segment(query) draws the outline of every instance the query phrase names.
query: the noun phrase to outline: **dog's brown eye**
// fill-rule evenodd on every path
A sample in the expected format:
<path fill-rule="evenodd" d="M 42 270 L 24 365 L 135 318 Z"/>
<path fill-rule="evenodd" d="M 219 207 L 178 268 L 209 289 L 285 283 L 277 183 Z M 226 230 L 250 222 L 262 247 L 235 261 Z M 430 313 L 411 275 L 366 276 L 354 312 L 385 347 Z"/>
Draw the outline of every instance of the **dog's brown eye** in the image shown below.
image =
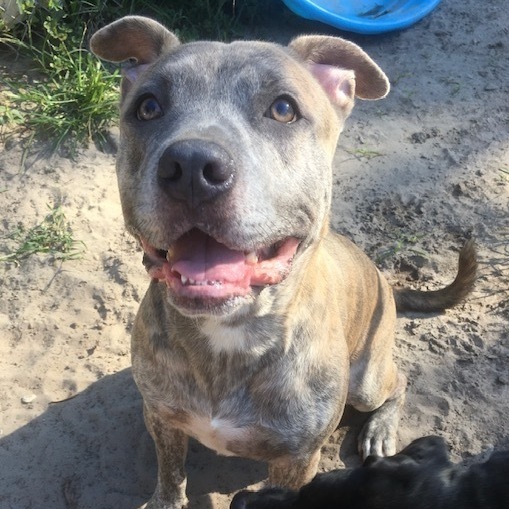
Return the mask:
<path fill-rule="evenodd" d="M 153 97 L 150 96 L 142 100 L 139 105 L 137 111 L 137 116 L 139 120 L 147 121 L 159 118 L 163 115 L 163 111 L 157 100 Z"/>
<path fill-rule="evenodd" d="M 285 98 L 278 98 L 273 102 L 268 111 L 266 116 L 267 116 L 279 122 L 284 123 L 291 123 L 295 121 L 298 117 L 296 109 L 293 105 L 291 101 Z"/>

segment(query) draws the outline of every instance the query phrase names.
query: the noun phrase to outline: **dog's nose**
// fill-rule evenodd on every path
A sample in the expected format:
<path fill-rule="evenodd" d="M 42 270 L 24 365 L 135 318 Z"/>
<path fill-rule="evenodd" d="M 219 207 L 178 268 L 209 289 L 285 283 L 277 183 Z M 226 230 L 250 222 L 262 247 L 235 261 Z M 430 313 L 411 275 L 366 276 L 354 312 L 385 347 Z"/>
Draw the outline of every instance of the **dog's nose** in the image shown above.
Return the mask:
<path fill-rule="evenodd" d="M 246 509 L 246 500 L 247 492 L 243 491 L 236 494 L 233 499 L 230 506 L 230 509 Z"/>
<path fill-rule="evenodd" d="M 192 208 L 204 202 L 211 200 L 230 189 L 234 179 L 234 167 L 233 160 L 229 153 L 219 145 L 213 142 L 196 139 L 176 141 L 166 149 L 159 161 L 157 174 L 160 186 L 173 198 L 180 201 L 186 201 Z"/>

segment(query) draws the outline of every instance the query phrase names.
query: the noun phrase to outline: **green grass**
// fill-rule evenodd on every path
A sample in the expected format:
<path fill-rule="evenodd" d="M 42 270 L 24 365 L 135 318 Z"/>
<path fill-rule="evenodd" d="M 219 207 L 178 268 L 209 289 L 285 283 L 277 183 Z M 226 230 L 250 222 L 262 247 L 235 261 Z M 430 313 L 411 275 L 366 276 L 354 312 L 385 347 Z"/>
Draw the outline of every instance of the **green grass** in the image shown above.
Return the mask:
<path fill-rule="evenodd" d="M 8 237 L 16 246 L 9 254 L 0 257 L 0 261 L 5 262 L 9 262 L 19 265 L 25 259 L 36 254 L 47 254 L 54 260 L 58 260 L 63 261 L 81 258 L 85 250 L 85 246 L 83 242 L 75 239 L 69 224 L 66 219 L 61 204 L 53 207 L 49 207 L 50 211 L 43 221 L 39 224 L 29 229 L 20 224 Z"/>
<path fill-rule="evenodd" d="M 356 148 L 358 149 L 349 149 L 345 148 L 345 151 L 350 154 L 356 157 L 357 158 L 364 158 L 368 160 L 370 160 L 377 157 L 381 157 L 385 155 L 381 152 L 377 151 L 368 149 Z"/>
<path fill-rule="evenodd" d="M 172 29 L 184 41 L 206 38 L 224 40 L 240 37 L 246 26 L 260 20 L 260 16 L 267 15 L 273 0 L 153 0 L 105 1 L 99 0 L 80 1 L 76 0 L 37 2 L 33 0 L 25 0 L 21 2 L 24 14 L 23 22 L 8 27 L 0 21 L 0 44 L 14 49 L 32 61 L 40 77 L 30 79 L 9 77 L 0 80 L 0 127 L 4 133 L 16 128 L 23 130 L 29 139 L 44 139 L 53 141 L 55 149 L 64 145 L 73 150 L 92 141 L 102 141 L 109 127 L 116 122 L 117 114 L 119 72 L 112 67 L 107 68 L 87 50 L 88 39 L 96 29 L 123 15 L 134 13 L 153 17 Z"/>
<path fill-rule="evenodd" d="M 74 149 L 93 140 L 100 141 L 117 113 L 118 94 L 116 89 L 118 73 L 110 73 L 86 49 L 88 26 L 84 12 L 79 12 L 73 17 L 57 3 L 49 2 L 46 8 L 39 7 L 30 1 L 24 2 L 25 22 L 9 28 L 1 26 L 0 42 L 13 48 L 33 62 L 34 69 L 30 74 L 37 78 L 17 78 L 10 76 L 2 79 L 3 97 L 7 105 L 0 109 L 0 124 L 5 132 L 10 127 L 17 126 L 27 133 L 30 140 L 34 138 L 51 140 L 56 149 L 65 144 Z M 71 6 L 80 2 L 69 2 Z M 82 2 L 85 7 L 89 4 Z"/>
<path fill-rule="evenodd" d="M 408 234 L 400 231 L 398 234 L 394 236 L 391 244 L 383 249 L 377 252 L 375 258 L 377 264 L 380 264 L 385 261 L 392 258 L 398 254 L 405 253 L 410 253 L 415 255 L 426 256 L 426 253 L 414 247 L 424 235 L 422 234 Z"/>
<path fill-rule="evenodd" d="M 44 61 L 50 70 L 46 76 L 23 83 L 18 80 L 8 79 L 4 80 L 7 90 L 4 94 L 12 108 L 0 110 L 0 122 L 17 124 L 32 133 L 38 138 L 51 140 L 57 149 L 63 142 L 68 142 L 73 146 L 87 143 L 92 140 L 100 141 L 107 129 L 111 124 L 117 113 L 118 94 L 116 89 L 117 81 L 117 73 L 112 74 L 104 70 L 101 63 L 82 47 L 71 50 L 62 43 L 60 52 L 55 51 L 47 55 L 34 50 L 34 61 L 42 66 Z"/>

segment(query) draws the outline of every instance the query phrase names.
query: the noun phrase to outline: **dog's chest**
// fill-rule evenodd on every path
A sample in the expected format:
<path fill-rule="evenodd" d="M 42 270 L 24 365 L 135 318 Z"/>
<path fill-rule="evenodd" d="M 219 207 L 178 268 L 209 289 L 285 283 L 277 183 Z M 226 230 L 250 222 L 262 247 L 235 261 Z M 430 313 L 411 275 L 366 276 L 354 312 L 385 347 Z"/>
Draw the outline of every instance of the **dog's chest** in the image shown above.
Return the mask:
<path fill-rule="evenodd" d="M 255 425 L 255 404 L 251 399 L 246 397 L 245 388 L 242 383 L 238 388 L 234 388 L 245 373 L 239 372 L 237 377 L 233 377 L 234 382 L 230 385 L 226 381 L 226 371 L 231 377 L 231 371 L 237 369 L 230 363 L 224 367 L 225 372 L 218 372 L 215 378 L 216 382 L 224 377 L 223 382 L 219 383 L 215 391 L 211 385 L 207 386 L 209 391 L 222 393 L 222 399 L 216 394 L 209 400 L 206 395 L 200 391 L 195 394 L 196 398 L 193 405 L 194 409 L 189 412 L 184 427 L 185 432 L 219 454 L 227 456 L 246 455 L 244 448 L 250 448 L 254 442 L 262 439 L 263 431 Z M 249 351 L 256 356 L 251 347 L 248 333 L 244 325 L 230 326 L 221 323 L 213 319 L 207 319 L 200 325 L 201 332 L 206 338 L 209 346 L 212 351 L 210 362 L 218 361 L 219 357 Z M 215 414 L 210 405 L 212 399 L 216 399 L 216 404 L 221 400 Z M 204 411 L 196 411 L 197 408 Z"/>
<path fill-rule="evenodd" d="M 179 355 L 177 350 L 163 363 L 158 363 L 161 376 L 154 379 L 152 370 L 136 380 L 146 398 L 156 406 L 158 414 L 171 426 L 179 429 L 221 455 L 250 457 L 254 459 L 267 460 L 293 452 L 297 444 L 302 444 L 314 436 L 320 436 L 335 418 L 336 408 L 334 397 L 336 390 L 327 398 L 316 398 L 314 388 L 316 378 L 303 362 L 293 363 L 276 347 L 269 363 L 267 355 L 277 338 L 276 334 L 256 334 L 259 330 L 250 330 L 245 322 L 234 327 L 209 318 L 198 324 L 198 332 L 185 338 L 194 342 L 193 356 Z M 324 374 L 320 368 L 315 375 L 323 382 Z"/>
<path fill-rule="evenodd" d="M 245 349 L 247 344 L 247 336 L 243 326 L 242 325 L 233 327 L 225 325 L 214 319 L 205 319 L 200 328 L 201 331 L 207 339 L 209 345 L 215 354 L 219 354 L 223 352 L 228 353 L 235 351 L 241 351 Z"/>
<path fill-rule="evenodd" d="M 249 428 L 238 427 L 234 422 L 228 419 L 216 417 L 209 418 L 209 417 L 197 415 L 191 415 L 186 426 L 187 434 L 196 439 L 204 445 L 222 455 L 227 456 L 234 456 L 239 454 L 236 444 L 245 444 L 249 442 L 251 433 Z"/>
<path fill-rule="evenodd" d="M 274 338 L 268 335 L 254 335 L 247 324 L 229 325 L 213 318 L 206 318 L 199 327 L 200 331 L 205 337 L 212 352 L 216 355 L 225 354 L 230 355 L 236 353 L 244 353 L 256 357 L 263 355 L 273 344 Z"/>

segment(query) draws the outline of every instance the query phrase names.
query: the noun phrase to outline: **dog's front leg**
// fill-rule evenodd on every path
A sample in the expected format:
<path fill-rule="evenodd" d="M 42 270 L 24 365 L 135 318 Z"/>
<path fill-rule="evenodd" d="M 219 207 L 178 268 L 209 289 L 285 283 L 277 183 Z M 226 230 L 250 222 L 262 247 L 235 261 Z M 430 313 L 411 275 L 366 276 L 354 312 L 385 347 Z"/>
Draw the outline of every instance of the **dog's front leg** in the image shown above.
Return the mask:
<path fill-rule="evenodd" d="M 155 443 L 158 462 L 158 476 L 156 489 L 151 499 L 141 509 L 182 509 L 187 505 L 186 489 L 186 475 L 184 465 L 187 452 L 188 438 L 186 434 L 170 425 L 161 416 L 158 412 L 144 405 L 144 415 L 147 428 Z"/>
<path fill-rule="evenodd" d="M 298 489 L 312 480 L 316 474 L 320 457 L 320 448 L 313 453 L 296 457 L 294 456 L 288 456 L 274 460 L 269 463 L 269 470 L 268 485 L 282 487 L 290 489 Z"/>
<path fill-rule="evenodd" d="M 370 455 L 385 456 L 391 456 L 396 454 L 396 446 L 397 432 L 400 410 L 404 403 L 407 380 L 403 374 L 398 373 L 396 386 L 386 400 L 370 417 L 361 430 L 358 440 L 359 452 L 363 459 Z"/>

